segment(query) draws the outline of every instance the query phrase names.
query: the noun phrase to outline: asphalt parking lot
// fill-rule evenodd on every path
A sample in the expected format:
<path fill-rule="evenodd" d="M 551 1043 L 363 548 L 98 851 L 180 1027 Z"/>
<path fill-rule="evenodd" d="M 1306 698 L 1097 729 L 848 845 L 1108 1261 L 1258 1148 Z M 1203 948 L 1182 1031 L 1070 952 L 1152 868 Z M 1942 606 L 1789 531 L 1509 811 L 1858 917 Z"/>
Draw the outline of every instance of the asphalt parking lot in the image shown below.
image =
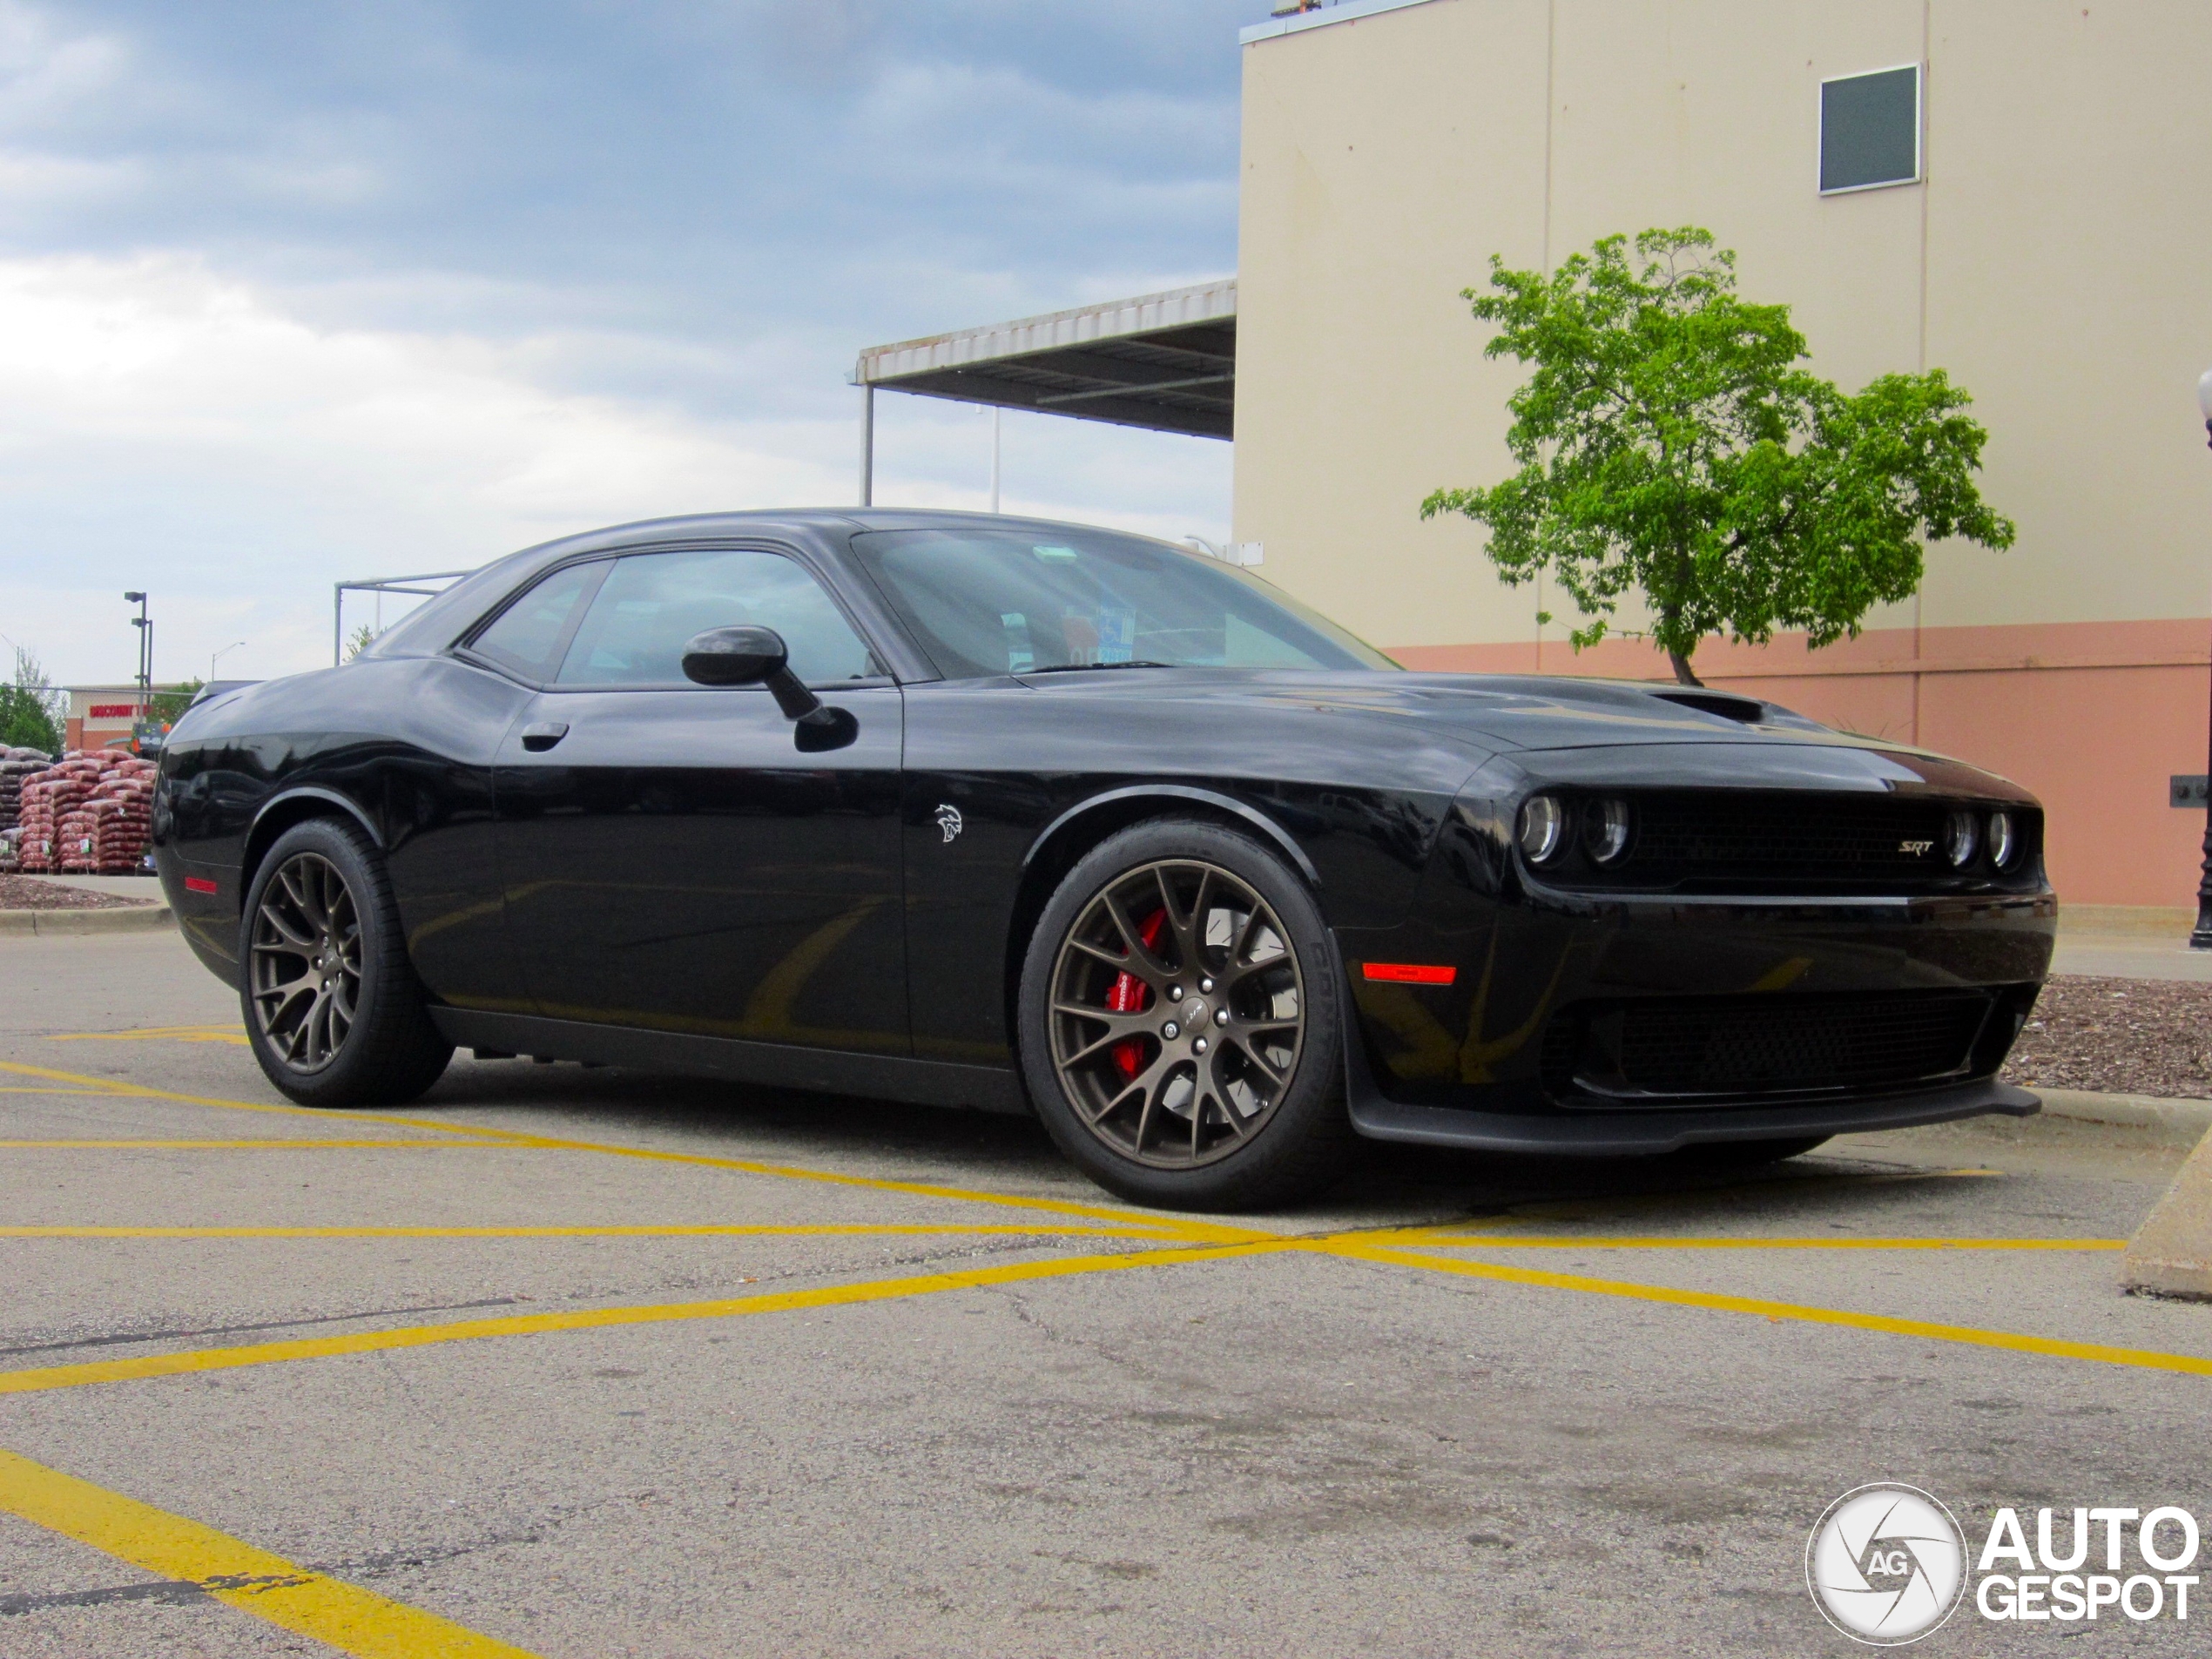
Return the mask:
<path fill-rule="evenodd" d="M 511 1062 L 460 1061 L 421 1105 L 386 1114 L 301 1112 L 266 1087 L 238 1033 L 235 1005 L 167 932 L 0 941 L 0 1654 L 30 1655 L 1147 1655 L 1787 1654 L 1860 1651 L 1821 1622 L 1804 1588 L 1807 1530 L 1846 1488 L 1889 1479 L 1938 1493 L 1978 1538 L 1997 1505 L 2209 1503 L 2212 1306 L 2120 1297 L 2116 1252 L 2187 1150 L 2158 1132 L 2043 1121 L 1858 1137 L 1750 1176 L 1379 1154 L 1329 1201 L 1294 1213 L 1211 1219 L 1133 1211 L 1072 1175 L 1031 1123 Z M 1921 1645 L 1927 1653 L 2202 1651 L 2189 1625 L 1996 1626 L 1958 1617 Z"/>

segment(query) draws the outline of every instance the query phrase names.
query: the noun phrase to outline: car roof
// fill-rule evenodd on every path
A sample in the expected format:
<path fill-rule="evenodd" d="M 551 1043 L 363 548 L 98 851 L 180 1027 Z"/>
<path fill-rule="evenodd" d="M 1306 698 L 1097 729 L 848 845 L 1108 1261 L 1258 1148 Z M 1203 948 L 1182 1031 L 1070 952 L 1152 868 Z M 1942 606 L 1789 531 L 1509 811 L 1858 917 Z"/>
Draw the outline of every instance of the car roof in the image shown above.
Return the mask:
<path fill-rule="evenodd" d="M 492 561 L 463 578 L 391 627 L 362 653 L 370 656 L 415 656 L 442 651 L 466 624 L 542 570 L 568 559 L 631 548 L 710 542 L 728 537 L 766 537 L 790 543 L 838 562 L 853 536 L 867 531 L 971 529 L 1106 533 L 1176 545 L 1134 533 L 1060 521 L 969 511 L 854 507 L 747 510 L 659 517 L 606 527 L 539 543 Z"/>

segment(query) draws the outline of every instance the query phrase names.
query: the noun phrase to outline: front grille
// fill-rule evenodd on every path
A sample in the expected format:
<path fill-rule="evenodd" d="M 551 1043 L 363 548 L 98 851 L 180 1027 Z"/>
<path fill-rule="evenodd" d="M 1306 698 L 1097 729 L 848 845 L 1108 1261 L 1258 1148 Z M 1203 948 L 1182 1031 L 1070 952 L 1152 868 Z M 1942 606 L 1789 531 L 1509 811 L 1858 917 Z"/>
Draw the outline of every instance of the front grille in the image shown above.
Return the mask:
<path fill-rule="evenodd" d="M 1674 998 L 1571 1008 L 1556 1015 L 1546 1030 L 1541 1059 L 1547 1084 L 1555 1096 L 1734 1096 L 1876 1088 L 1942 1079 L 1965 1070 L 1993 1006 L 1988 994 L 1920 992 L 1838 997 Z"/>
<path fill-rule="evenodd" d="M 1796 798 L 1655 792 L 1636 797 L 1634 842 L 1620 869 L 1622 876 L 1691 876 L 1712 873 L 1753 877 L 1921 875 L 1948 873 L 1940 851 L 1947 808 L 1942 803 L 1895 799 Z"/>

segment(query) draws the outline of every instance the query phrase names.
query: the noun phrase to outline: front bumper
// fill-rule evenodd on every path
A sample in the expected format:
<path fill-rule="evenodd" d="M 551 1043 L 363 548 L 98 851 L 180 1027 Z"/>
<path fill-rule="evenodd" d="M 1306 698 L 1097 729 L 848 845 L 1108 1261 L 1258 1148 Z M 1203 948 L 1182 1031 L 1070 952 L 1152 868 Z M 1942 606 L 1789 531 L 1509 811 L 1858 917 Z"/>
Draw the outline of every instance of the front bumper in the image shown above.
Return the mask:
<path fill-rule="evenodd" d="M 2038 1096 L 1991 1078 L 1881 1096 L 1684 1109 L 1642 1109 L 1616 1112 L 1521 1112 L 1406 1103 L 1392 1100 L 1378 1087 L 1357 1028 L 1346 1031 L 1347 1102 L 1353 1129 L 1370 1139 L 1528 1155 L 1603 1157 L 1664 1154 L 1693 1144 L 1787 1140 L 1912 1127 L 1989 1114 L 2028 1116 L 2041 1109 Z"/>
<path fill-rule="evenodd" d="M 1996 1082 L 1996 1074 L 2048 968 L 2056 909 L 2048 890 L 1972 895 L 1594 895 L 1519 891 L 1491 899 L 1441 886 L 1398 928 L 1338 933 L 1352 1011 L 1345 1033 L 1351 1117 L 1359 1133 L 1375 1138 L 1527 1153 L 1608 1156 L 1659 1153 L 1700 1143 L 1777 1140 L 1905 1127 L 1989 1113 L 2029 1114 L 2040 1109 L 2034 1096 Z M 1608 1087 L 1580 1067 L 1566 1082 L 1548 1034 L 1596 1028 L 1607 1009 L 1760 1008 L 1784 1016 L 1865 999 L 1925 997 L 1989 1008 L 1962 1063 L 1855 1079 L 1836 1074 L 1675 1094 Z M 1453 964 L 1456 978 L 1441 984 L 1377 982 L 1363 970 L 1373 961 Z"/>

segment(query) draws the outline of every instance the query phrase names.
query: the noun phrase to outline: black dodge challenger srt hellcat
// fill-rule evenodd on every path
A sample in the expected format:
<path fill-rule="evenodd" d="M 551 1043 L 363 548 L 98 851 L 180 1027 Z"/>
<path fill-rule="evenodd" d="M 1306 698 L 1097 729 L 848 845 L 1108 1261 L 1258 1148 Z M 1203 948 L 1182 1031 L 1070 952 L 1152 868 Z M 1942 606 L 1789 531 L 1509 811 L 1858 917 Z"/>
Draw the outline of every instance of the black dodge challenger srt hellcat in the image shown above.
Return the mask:
<path fill-rule="evenodd" d="M 1354 1136 L 1503 1151 L 1615 1156 L 1705 1145 L 1746 1160 L 1791 1156 L 1832 1135 L 2037 1107 L 1995 1076 L 2047 974 L 2055 921 L 2035 802 L 2008 782 L 1932 754 L 1827 729 L 1758 700 L 1670 685 L 1409 672 L 1251 576 L 1165 543 L 1002 516 L 866 509 L 663 519 L 563 540 L 493 563 L 421 608 L 346 666 L 206 696 L 185 715 L 163 752 L 154 832 L 164 885 L 196 953 L 239 991 L 253 1052 L 278 1089 L 314 1105 L 395 1104 L 428 1089 L 456 1047 L 1039 1115 L 1067 1156 L 1112 1191 L 1152 1204 L 1221 1208 L 1281 1202 L 1326 1183 Z"/>

